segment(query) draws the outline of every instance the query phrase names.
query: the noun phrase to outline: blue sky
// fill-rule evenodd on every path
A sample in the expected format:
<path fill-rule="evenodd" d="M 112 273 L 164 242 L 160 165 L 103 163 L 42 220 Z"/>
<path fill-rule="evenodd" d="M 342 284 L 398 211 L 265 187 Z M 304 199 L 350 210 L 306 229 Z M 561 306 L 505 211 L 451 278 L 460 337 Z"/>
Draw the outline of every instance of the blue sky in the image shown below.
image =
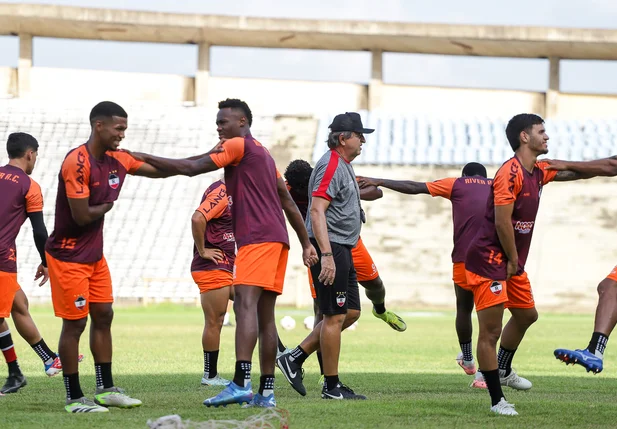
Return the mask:
<path fill-rule="evenodd" d="M 32 0 L 28 1 L 8 1 L 14 3 L 36 3 L 190 13 L 295 18 L 420 22 L 597 28 L 617 28 L 617 0 L 519 0 L 515 2 L 500 0 L 434 0 L 430 2 L 415 0 L 330 0 L 317 7 L 315 2 L 291 0 L 237 0 L 230 2 L 207 0 L 90 0 Z M 400 54 L 386 54 L 384 61 L 384 80 L 389 83 L 467 87 L 516 89 L 543 91 L 548 87 L 548 60 L 482 58 Z M 34 66 L 81 68 L 194 75 L 198 55 L 195 46 L 127 43 L 36 38 L 34 44 Z M 212 74 L 218 76 L 237 76 L 355 82 L 367 84 L 370 74 L 370 57 L 368 53 L 291 50 L 272 50 L 224 47 L 213 47 L 211 53 Z M 561 78 L 562 92 L 617 93 L 617 62 L 587 61 L 562 61 Z M 0 37 L 0 66 L 17 66 L 17 37 Z M 252 63 L 250 74 L 242 64 Z M 332 68 L 333 63 L 346 65 Z"/>

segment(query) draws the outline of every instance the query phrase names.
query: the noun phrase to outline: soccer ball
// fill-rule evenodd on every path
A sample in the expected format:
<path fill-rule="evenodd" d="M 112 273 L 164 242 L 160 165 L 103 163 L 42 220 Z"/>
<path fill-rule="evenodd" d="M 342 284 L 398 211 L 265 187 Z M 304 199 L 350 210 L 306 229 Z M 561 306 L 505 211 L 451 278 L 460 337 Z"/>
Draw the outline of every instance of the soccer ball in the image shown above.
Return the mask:
<path fill-rule="evenodd" d="M 314 316 L 307 316 L 304 320 L 303 322 L 306 329 L 311 330 L 313 329 L 314 325 Z"/>
<path fill-rule="evenodd" d="M 290 330 L 294 329 L 296 325 L 296 321 L 290 316 L 284 316 L 281 320 L 280 322 L 281 326 L 284 330 Z"/>

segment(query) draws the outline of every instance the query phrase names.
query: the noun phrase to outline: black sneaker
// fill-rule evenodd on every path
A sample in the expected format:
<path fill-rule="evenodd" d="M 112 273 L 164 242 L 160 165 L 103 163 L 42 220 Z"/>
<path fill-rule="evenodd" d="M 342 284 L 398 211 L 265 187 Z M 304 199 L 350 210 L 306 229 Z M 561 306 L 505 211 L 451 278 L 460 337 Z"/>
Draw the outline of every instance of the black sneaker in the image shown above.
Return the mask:
<path fill-rule="evenodd" d="M 291 353 L 285 353 L 278 357 L 276 361 L 278 367 L 281 371 L 287 380 L 296 391 L 302 396 L 306 396 L 306 390 L 303 384 L 304 372 L 302 366 L 291 360 Z"/>
<path fill-rule="evenodd" d="M 330 390 L 327 389 L 327 385 L 324 383 L 321 396 L 322 396 L 322 399 L 347 400 L 366 400 L 366 396 L 355 394 L 354 391 L 345 385 L 339 382 L 335 388 Z"/>
<path fill-rule="evenodd" d="M 6 394 L 11 393 L 16 393 L 18 390 L 27 385 L 26 377 L 22 374 L 9 374 L 4 385 L 0 390 L 0 393 Z"/>

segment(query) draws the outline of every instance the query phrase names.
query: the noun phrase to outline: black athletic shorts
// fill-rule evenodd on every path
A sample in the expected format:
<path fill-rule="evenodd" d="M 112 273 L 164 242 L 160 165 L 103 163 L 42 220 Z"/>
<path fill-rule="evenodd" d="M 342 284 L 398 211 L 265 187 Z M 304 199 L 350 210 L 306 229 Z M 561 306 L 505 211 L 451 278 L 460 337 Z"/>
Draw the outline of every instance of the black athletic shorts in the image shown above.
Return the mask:
<path fill-rule="evenodd" d="M 316 301 L 322 314 L 327 315 L 346 314 L 348 309 L 357 310 L 361 310 L 359 292 L 356 272 L 353 264 L 352 253 L 352 247 L 331 242 L 331 247 L 335 265 L 335 279 L 333 285 L 326 286 L 319 281 L 319 275 L 321 271 L 321 252 L 315 239 L 311 239 L 311 241 L 317 251 L 319 258 L 319 262 L 311 267 L 311 272 L 317 297 Z"/>

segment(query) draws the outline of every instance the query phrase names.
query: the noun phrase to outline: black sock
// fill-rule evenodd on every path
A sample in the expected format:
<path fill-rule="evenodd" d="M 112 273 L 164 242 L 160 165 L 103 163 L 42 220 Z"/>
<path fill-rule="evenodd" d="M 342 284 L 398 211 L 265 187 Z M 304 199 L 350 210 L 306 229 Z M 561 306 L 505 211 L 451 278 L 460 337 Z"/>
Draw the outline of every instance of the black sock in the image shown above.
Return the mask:
<path fill-rule="evenodd" d="M 112 365 L 110 361 L 109 363 L 95 363 L 96 384 L 97 388 L 101 388 L 105 389 L 109 388 L 114 387 L 111 368 Z"/>
<path fill-rule="evenodd" d="M 7 362 L 9 374 L 12 375 L 21 375 L 22 373 L 17 360 L 15 360 L 11 362 Z"/>
<path fill-rule="evenodd" d="M 278 351 L 281 353 L 283 353 L 286 349 L 285 345 L 282 342 L 280 338 L 280 337 L 277 336 L 278 344 Z"/>
<path fill-rule="evenodd" d="M 54 361 L 57 356 L 57 354 L 51 351 L 43 339 L 31 346 L 36 353 L 42 361 L 46 364 L 50 364 Z"/>
<path fill-rule="evenodd" d="M 500 402 L 501 398 L 505 398 L 501 388 L 499 373 L 498 369 L 490 371 L 481 371 L 487 386 L 491 399 L 492 407 Z"/>
<path fill-rule="evenodd" d="M 250 383 L 251 377 L 251 369 L 252 365 L 250 361 L 236 361 L 235 372 L 233 382 L 237 385 L 241 387 L 246 387 Z"/>
<path fill-rule="evenodd" d="M 265 397 L 267 397 L 273 394 L 274 385 L 274 381 L 275 379 L 274 375 L 262 375 L 260 378 L 259 394 L 260 394 Z"/>
<path fill-rule="evenodd" d="M 593 332 L 592 337 L 587 349 L 591 353 L 597 356 L 603 358 L 603 356 L 608 340 L 608 336 L 605 335 L 599 332 Z"/>
<path fill-rule="evenodd" d="M 326 390 L 331 390 L 337 387 L 338 382 L 339 384 L 339 379 L 338 375 L 335 375 L 331 376 L 325 376 L 325 382 Z"/>
<path fill-rule="evenodd" d="M 323 367 L 323 360 L 322 356 L 321 351 L 319 351 L 315 354 L 317 354 L 317 357 L 320 369 L 320 374 L 322 375 L 324 374 Z"/>
<path fill-rule="evenodd" d="M 63 379 L 64 377 L 64 382 L 65 386 L 67 399 L 69 400 L 82 398 L 84 395 L 80 386 L 79 377 L 78 372 L 73 374 L 64 374 Z"/>
<path fill-rule="evenodd" d="M 385 313 L 386 309 L 385 307 L 385 303 L 380 303 L 382 304 L 373 304 L 374 309 L 377 314 L 381 314 Z"/>
<path fill-rule="evenodd" d="M 308 354 L 300 347 L 302 346 L 298 346 L 290 352 L 291 358 L 290 360 L 295 362 L 300 365 L 302 365 L 308 356 Z"/>
<path fill-rule="evenodd" d="M 211 378 L 215 377 L 218 373 L 217 363 L 218 361 L 219 350 L 213 351 L 204 351 L 204 376 L 207 378 Z"/>
<path fill-rule="evenodd" d="M 473 360 L 472 346 L 472 342 L 471 340 L 469 341 L 464 343 L 460 343 L 460 347 L 463 354 L 463 360 L 468 362 Z"/>
<path fill-rule="evenodd" d="M 504 348 L 500 346 L 497 359 L 498 359 L 498 368 L 501 370 L 505 370 L 505 377 L 509 376 L 512 370 L 512 361 L 516 350 L 509 350 Z"/>

